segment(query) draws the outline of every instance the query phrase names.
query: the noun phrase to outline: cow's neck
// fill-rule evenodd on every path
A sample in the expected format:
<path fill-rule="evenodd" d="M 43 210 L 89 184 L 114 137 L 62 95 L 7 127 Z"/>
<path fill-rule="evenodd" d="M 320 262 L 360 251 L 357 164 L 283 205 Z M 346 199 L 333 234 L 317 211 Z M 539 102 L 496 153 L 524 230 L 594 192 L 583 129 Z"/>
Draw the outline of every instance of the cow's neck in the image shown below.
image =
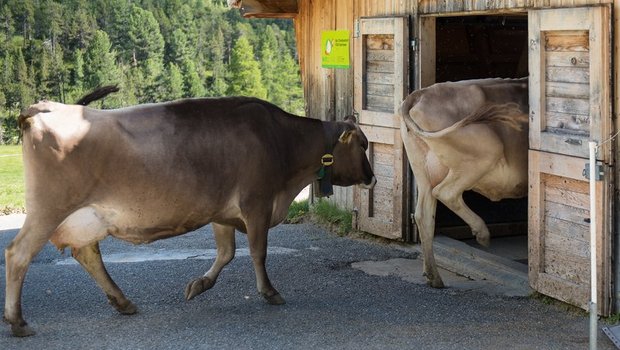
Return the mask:
<path fill-rule="evenodd" d="M 317 175 L 322 167 L 321 160 L 322 156 L 333 151 L 332 132 L 329 131 L 334 127 L 332 122 L 323 122 L 315 119 L 301 118 L 292 120 L 292 127 L 296 130 L 291 130 L 291 135 L 290 142 L 288 149 L 291 152 L 288 158 L 290 160 L 287 165 L 290 176 L 286 186 L 296 194 L 305 187 L 317 179 Z"/>

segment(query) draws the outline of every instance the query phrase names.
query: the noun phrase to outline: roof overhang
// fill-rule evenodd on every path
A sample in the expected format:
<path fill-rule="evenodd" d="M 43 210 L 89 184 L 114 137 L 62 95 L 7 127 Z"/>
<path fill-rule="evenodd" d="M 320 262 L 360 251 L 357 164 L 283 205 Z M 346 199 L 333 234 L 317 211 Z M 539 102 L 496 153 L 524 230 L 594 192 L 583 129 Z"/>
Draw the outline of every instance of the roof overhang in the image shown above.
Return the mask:
<path fill-rule="evenodd" d="M 243 17 L 266 18 L 294 18 L 298 13 L 298 5 L 297 0 L 228 0 L 228 6 L 232 8 L 239 8 Z"/>

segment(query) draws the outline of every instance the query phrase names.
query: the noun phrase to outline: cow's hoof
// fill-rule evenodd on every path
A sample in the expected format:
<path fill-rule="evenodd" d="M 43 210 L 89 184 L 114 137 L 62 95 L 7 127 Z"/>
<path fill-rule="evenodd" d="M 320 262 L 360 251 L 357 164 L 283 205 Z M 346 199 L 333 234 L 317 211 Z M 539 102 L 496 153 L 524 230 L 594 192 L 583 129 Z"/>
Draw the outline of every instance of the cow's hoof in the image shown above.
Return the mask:
<path fill-rule="evenodd" d="M 188 283 L 185 289 L 185 296 L 186 300 L 191 300 L 196 296 L 213 287 L 216 282 L 207 277 L 202 277 L 193 280 Z"/>
<path fill-rule="evenodd" d="M 122 314 L 125 315 L 132 315 L 136 313 L 137 313 L 138 309 L 137 308 L 132 302 L 128 301 L 128 303 L 122 307 L 117 307 L 117 311 Z"/>
<path fill-rule="evenodd" d="M 116 297 L 110 296 L 108 294 L 108 299 L 110 304 L 120 313 L 124 315 L 130 315 L 134 314 L 138 311 L 136 306 L 130 301 L 126 299 L 123 300 L 125 301 L 119 302 Z"/>
<path fill-rule="evenodd" d="M 433 288 L 440 289 L 445 287 L 442 280 L 441 279 L 437 279 L 435 280 L 428 280 L 428 285 L 429 285 Z"/>
<path fill-rule="evenodd" d="M 479 235 L 476 236 L 476 241 L 481 245 L 486 248 L 490 247 L 490 236 L 488 235 L 485 236 Z"/>
<path fill-rule="evenodd" d="M 270 296 L 263 294 L 263 296 L 269 304 L 274 305 L 281 305 L 285 304 L 285 300 L 284 299 L 280 294 L 276 292 L 276 293 Z"/>
<path fill-rule="evenodd" d="M 35 335 L 35 331 L 26 324 L 22 325 L 19 325 L 11 324 L 11 330 L 13 335 L 17 337 L 26 337 L 30 336 Z"/>

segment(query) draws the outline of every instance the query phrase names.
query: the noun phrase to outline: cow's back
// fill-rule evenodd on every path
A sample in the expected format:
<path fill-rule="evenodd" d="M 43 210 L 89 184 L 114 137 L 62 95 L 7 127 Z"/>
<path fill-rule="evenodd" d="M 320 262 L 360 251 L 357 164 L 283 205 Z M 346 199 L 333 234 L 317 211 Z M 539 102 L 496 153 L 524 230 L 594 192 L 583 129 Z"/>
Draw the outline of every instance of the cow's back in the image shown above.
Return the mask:
<path fill-rule="evenodd" d="M 86 205 L 95 208 L 98 214 L 106 218 L 110 233 L 126 240 L 137 242 L 149 241 L 182 233 L 213 221 L 227 223 L 243 229 L 241 214 L 243 208 L 264 199 L 264 206 L 270 205 L 274 195 L 286 180 L 287 147 L 283 146 L 287 139 L 297 135 L 284 135 L 283 120 L 274 106 L 252 98 L 226 98 L 222 99 L 192 99 L 160 104 L 151 104 L 112 110 L 101 110 L 56 104 L 54 111 L 37 114 L 25 135 L 25 160 L 33 166 L 27 167 L 29 199 L 26 206 L 64 208 L 54 215 L 65 216 Z"/>

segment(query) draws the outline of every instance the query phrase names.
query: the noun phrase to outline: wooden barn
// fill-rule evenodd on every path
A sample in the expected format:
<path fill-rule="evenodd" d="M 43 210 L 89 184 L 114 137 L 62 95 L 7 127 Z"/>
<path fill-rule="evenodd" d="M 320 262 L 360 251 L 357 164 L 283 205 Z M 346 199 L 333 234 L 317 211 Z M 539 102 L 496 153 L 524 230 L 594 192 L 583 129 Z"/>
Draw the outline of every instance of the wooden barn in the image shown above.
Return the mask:
<path fill-rule="evenodd" d="M 620 44 L 620 4 L 611 0 L 295 0 L 244 0 L 228 2 L 239 7 L 244 17 L 293 18 L 295 25 L 307 116 L 324 120 L 339 120 L 354 112 L 370 142 L 369 153 L 378 181 L 374 189 L 338 189 L 332 199 L 342 206 L 354 211 L 354 224 L 361 230 L 397 240 L 417 241 L 416 229 L 411 220 L 415 201 L 415 179 L 411 174 L 400 136 L 397 109 L 408 92 L 439 82 L 476 78 L 529 76 L 530 131 L 529 140 L 529 194 L 527 199 L 494 203 L 469 193 L 466 202 L 489 224 L 493 236 L 520 233 L 527 243 L 527 260 L 530 284 L 536 291 L 587 309 L 590 289 L 589 186 L 583 171 L 588 160 L 588 141 L 595 140 L 601 145 L 596 157 L 603 173 L 596 185 L 597 210 L 599 314 L 606 315 L 620 310 L 619 279 L 618 209 L 616 180 L 620 174 L 614 165 L 618 154 L 618 138 L 607 142 L 619 127 L 615 115 L 620 107 Z M 348 51 L 334 67 L 325 63 L 325 34 L 338 32 L 335 45 L 348 46 Z M 437 230 L 458 237 L 463 224 L 444 207 L 437 212 Z"/>

